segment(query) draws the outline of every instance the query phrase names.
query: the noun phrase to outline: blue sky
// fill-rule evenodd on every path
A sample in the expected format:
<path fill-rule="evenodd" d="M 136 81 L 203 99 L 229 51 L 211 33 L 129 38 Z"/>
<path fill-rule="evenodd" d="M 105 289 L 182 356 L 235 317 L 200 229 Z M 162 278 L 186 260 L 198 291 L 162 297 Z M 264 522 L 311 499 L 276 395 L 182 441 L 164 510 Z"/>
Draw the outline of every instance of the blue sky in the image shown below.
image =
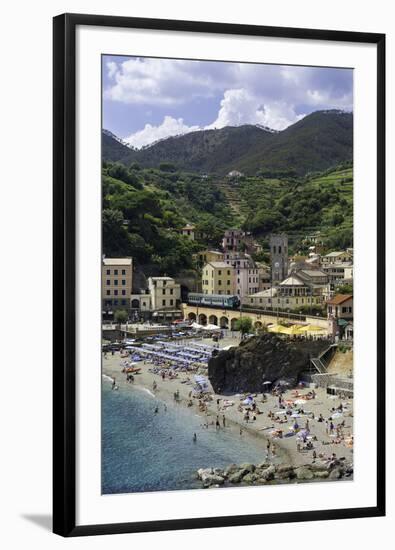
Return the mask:
<path fill-rule="evenodd" d="M 260 124 L 280 131 L 313 111 L 325 109 L 340 109 L 350 111 L 353 106 L 353 69 L 326 68 L 223 62 L 108 56 L 103 58 L 103 128 L 108 129 L 131 145 L 138 148 L 163 138 L 201 129 L 248 124 Z"/>

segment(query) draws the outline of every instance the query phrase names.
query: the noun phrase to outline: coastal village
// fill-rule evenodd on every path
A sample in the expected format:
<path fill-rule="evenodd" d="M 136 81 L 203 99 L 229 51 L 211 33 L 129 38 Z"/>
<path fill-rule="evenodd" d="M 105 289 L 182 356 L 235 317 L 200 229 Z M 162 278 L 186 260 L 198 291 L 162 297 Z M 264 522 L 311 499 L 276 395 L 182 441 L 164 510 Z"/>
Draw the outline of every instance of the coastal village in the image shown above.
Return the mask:
<path fill-rule="evenodd" d="M 262 438 L 262 459 L 254 463 L 230 464 L 225 467 L 203 464 L 194 473 L 202 488 L 322 480 L 352 479 L 353 471 L 353 398 L 352 344 L 353 340 L 353 249 L 325 251 L 321 234 L 307 235 L 302 242 L 306 254 L 289 255 L 288 238 L 286 234 L 272 234 L 269 238 L 270 254 L 268 263 L 253 260 L 253 256 L 261 251 L 260 246 L 249 234 L 239 229 L 228 229 L 216 249 L 203 249 L 194 256 L 197 276 L 191 279 L 162 275 L 146 277 L 146 286 L 136 286 L 133 258 L 102 258 L 103 351 L 103 374 L 113 389 L 124 391 L 140 387 L 150 393 L 153 399 L 153 415 L 164 414 L 172 406 L 189 408 L 202 419 L 200 426 L 190 437 L 195 446 L 211 431 L 225 431 L 251 445 L 251 437 Z M 181 230 L 185 239 L 198 239 L 194 225 L 188 224 Z"/>
<path fill-rule="evenodd" d="M 196 274 L 194 278 L 186 280 L 182 277 L 169 277 L 165 273 L 143 279 L 146 286 L 134 284 L 134 258 L 102 258 L 102 284 L 103 320 L 108 323 L 117 319 L 130 324 L 129 331 L 139 330 L 139 326 L 154 322 L 170 326 L 176 321 L 192 322 L 205 328 L 237 330 L 237 324 L 240 317 L 250 317 L 252 324 L 252 334 L 265 328 L 271 331 L 285 333 L 287 325 L 294 326 L 294 334 L 303 334 L 307 325 L 311 325 L 307 333 L 343 340 L 353 341 L 353 248 L 322 254 L 323 240 L 319 234 L 305 236 L 302 243 L 308 254 L 289 256 L 287 234 L 272 234 L 269 239 L 270 260 L 267 264 L 254 260 L 253 256 L 262 250 L 261 246 L 247 233 L 239 229 L 228 229 L 217 249 L 203 250 L 194 255 Z M 196 240 L 195 226 L 188 224 L 181 230 L 185 239 Z"/>

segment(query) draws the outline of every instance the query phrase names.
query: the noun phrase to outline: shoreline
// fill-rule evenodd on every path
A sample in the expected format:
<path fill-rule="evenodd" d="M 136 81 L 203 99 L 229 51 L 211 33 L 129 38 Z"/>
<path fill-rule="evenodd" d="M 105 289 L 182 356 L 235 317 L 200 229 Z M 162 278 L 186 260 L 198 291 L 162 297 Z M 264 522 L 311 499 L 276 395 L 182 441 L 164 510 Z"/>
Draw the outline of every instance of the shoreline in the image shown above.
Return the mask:
<path fill-rule="evenodd" d="M 215 394 L 210 386 L 210 392 L 214 400 L 207 403 L 208 414 L 199 410 L 197 400 L 192 398 L 193 406 L 188 407 L 189 395 L 192 386 L 186 383 L 187 379 L 193 380 L 193 373 L 180 373 L 178 378 L 163 381 L 158 375 L 147 371 L 153 366 L 144 362 L 138 363 L 141 368 L 140 373 L 135 375 L 133 384 L 126 382 L 126 376 L 122 372 L 121 364 L 123 360 L 118 352 L 103 359 L 102 374 L 111 378 L 115 377 L 117 386 L 128 391 L 139 388 L 145 391 L 155 398 L 170 406 L 181 407 L 200 417 L 203 421 L 210 422 L 209 429 L 215 429 L 215 420 L 218 415 L 222 431 L 222 419 L 224 414 L 227 427 L 231 428 L 234 436 L 240 428 L 244 434 L 262 441 L 262 460 L 268 460 L 273 463 L 279 461 L 293 467 L 312 465 L 312 452 L 298 452 L 295 437 L 283 438 L 273 438 L 270 434 L 273 429 L 287 429 L 291 421 L 287 418 L 287 422 L 279 425 L 267 416 L 268 411 L 278 412 L 277 398 L 269 394 L 266 402 L 257 401 L 257 405 L 262 414 L 256 416 L 256 421 L 247 423 L 243 419 L 243 415 L 236 409 L 240 399 L 237 395 L 229 396 Z M 342 443 L 333 443 L 325 430 L 325 424 L 317 421 L 318 415 L 322 414 L 326 419 L 330 414 L 330 408 L 339 403 L 341 399 L 332 400 L 323 389 L 318 388 L 316 399 L 306 403 L 305 407 L 309 412 L 313 411 L 315 415 L 315 420 L 309 419 L 312 432 L 316 435 L 317 441 L 314 446 L 317 452 L 329 456 L 334 453 L 338 456 L 343 456 L 348 463 L 353 463 L 352 448 L 348 448 Z M 345 432 L 352 434 L 352 412 L 348 416 L 342 417 L 346 422 Z M 268 441 L 275 446 L 277 452 L 274 458 L 270 452 L 268 459 L 266 446 Z M 224 400 L 234 401 L 234 405 L 225 409 L 223 407 L 217 408 L 217 398 L 222 405 Z M 284 399 L 289 399 L 294 390 L 288 390 L 284 395 Z M 178 403 L 173 399 L 176 391 L 180 392 Z M 302 416 L 298 420 L 301 426 L 308 417 Z M 158 389 L 152 389 L 155 382 Z M 307 390 L 300 390 L 301 395 Z"/>

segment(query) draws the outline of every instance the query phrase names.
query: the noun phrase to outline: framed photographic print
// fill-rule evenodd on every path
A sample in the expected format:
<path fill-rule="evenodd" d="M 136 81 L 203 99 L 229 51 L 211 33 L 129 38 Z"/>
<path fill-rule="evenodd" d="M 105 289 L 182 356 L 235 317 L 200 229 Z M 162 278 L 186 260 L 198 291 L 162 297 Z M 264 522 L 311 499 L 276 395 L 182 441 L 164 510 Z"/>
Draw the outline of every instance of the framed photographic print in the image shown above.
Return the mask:
<path fill-rule="evenodd" d="M 385 514 L 385 324 L 384 142 L 385 134 L 385 36 L 379 34 L 71 14 L 54 17 L 54 533 L 70 536 L 377 516 Z"/>

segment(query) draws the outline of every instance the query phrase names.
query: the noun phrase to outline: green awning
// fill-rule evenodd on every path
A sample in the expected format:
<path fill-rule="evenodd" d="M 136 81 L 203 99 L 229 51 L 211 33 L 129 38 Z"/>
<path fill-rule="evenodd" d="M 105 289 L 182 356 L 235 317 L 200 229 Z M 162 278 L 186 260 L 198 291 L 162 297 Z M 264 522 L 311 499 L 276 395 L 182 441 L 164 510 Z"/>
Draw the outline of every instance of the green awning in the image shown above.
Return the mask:
<path fill-rule="evenodd" d="M 350 322 L 344 319 L 338 319 L 337 323 L 339 324 L 337 325 L 344 327 L 348 325 L 349 323 Z"/>

